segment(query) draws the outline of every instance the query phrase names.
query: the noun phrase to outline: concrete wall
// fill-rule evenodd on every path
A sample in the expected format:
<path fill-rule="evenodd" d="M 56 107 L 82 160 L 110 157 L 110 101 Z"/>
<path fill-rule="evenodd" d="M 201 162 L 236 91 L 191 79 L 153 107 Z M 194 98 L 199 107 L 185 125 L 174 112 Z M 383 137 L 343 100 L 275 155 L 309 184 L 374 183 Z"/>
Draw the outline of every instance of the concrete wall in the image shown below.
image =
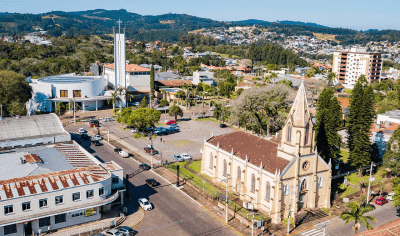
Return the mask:
<path fill-rule="evenodd" d="M 129 91 L 150 91 L 150 75 L 129 75 L 128 74 L 127 79 L 128 77 Z"/>
<path fill-rule="evenodd" d="M 71 140 L 70 134 L 67 134 L 67 133 L 63 135 L 59 135 L 52 137 L 46 137 L 30 139 L 17 140 L 13 141 L 0 142 L 0 146 L 1 148 L 8 147 L 13 147 L 30 145 L 43 144 L 53 143 L 66 142 Z"/>

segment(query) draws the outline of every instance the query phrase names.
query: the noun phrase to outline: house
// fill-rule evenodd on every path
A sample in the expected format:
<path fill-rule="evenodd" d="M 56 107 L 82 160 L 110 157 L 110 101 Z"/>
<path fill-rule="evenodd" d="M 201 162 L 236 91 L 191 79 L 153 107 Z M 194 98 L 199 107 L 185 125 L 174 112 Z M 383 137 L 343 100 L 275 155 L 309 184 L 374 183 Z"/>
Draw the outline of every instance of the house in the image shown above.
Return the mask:
<path fill-rule="evenodd" d="M 309 112 L 304 84 L 300 86 L 293 105 L 280 135 L 269 140 L 241 131 L 237 131 L 218 136 L 213 136 L 209 139 L 204 141 L 202 151 L 201 173 L 210 176 L 213 182 L 220 184 L 226 184 L 225 180 L 229 177 L 227 184 L 230 190 L 236 192 L 242 201 L 253 204 L 254 208 L 268 213 L 272 219 L 272 223 L 279 223 L 290 213 L 292 217 L 296 217 L 297 212 L 303 209 L 330 207 L 331 169 L 331 162 L 327 163 L 318 155 L 314 139 L 313 123 Z"/>
<path fill-rule="evenodd" d="M 213 79 L 213 72 L 203 71 L 195 71 L 197 72 L 193 72 L 193 83 L 194 85 L 198 85 L 200 83 L 205 83 L 209 85 L 213 85 L 215 83 Z"/>
<path fill-rule="evenodd" d="M 238 83 L 235 87 L 235 91 L 236 91 L 240 89 L 245 89 L 243 90 L 249 89 L 254 87 L 254 86 L 253 84 L 243 83 Z"/>
<path fill-rule="evenodd" d="M 103 212 L 110 210 L 112 204 L 119 198 L 123 199 L 124 186 L 123 179 L 123 169 L 113 161 L 102 163 L 71 139 L 70 134 L 65 131 L 61 122 L 55 114 L 47 114 L 27 117 L 13 118 L 3 118 L 0 122 L 1 127 L 0 134 L 0 147 L 6 147 L 10 151 L 0 152 L 0 235 L 18 236 L 23 235 L 35 235 L 39 232 L 43 233 L 49 230 L 53 230 L 93 221 L 99 220 Z"/>

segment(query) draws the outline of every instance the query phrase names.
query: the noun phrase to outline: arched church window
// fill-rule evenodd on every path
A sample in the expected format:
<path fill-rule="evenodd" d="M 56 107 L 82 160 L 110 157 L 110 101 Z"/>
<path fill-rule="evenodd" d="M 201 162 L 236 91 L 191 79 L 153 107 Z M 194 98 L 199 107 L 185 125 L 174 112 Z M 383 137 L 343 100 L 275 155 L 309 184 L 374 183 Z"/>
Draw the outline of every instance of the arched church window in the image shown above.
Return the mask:
<path fill-rule="evenodd" d="M 321 189 L 323 185 L 323 178 L 324 177 L 320 176 L 318 178 L 318 185 Z"/>
<path fill-rule="evenodd" d="M 213 155 L 214 154 L 210 153 L 210 163 L 209 161 L 210 165 L 209 168 L 213 169 Z"/>
<path fill-rule="evenodd" d="M 308 180 L 304 179 L 301 184 L 301 188 L 300 191 L 308 189 L 307 188 L 307 181 Z"/>
<path fill-rule="evenodd" d="M 269 201 L 270 201 L 270 197 L 271 187 L 269 182 L 267 182 L 266 185 L 266 200 Z"/>
<path fill-rule="evenodd" d="M 289 124 L 287 130 L 287 142 L 291 142 L 292 128 L 291 124 Z"/>
<path fill-rule="evenodd" d="M 304 145 L 307 145 L 309 140 L 309 124 L 308 122 L 305 128 L 305 134 Z"/>
<path fill-rule="evenodd" d="M 256 175 L 252 174 L 251 183 L 251 192 L 255 192 L 256 181 L 255 176 Z"/>
<path fill-rule="evenodd" d="M 237 170 L 237 178 L 240 182 L 241 178 L 241 169 L 238 165 Z"/>
<path fill-rule="evenodd" d="M 227 162 L 228 161 L 224 160 L 223 172 L 223 176 L 227 176 Z"/>

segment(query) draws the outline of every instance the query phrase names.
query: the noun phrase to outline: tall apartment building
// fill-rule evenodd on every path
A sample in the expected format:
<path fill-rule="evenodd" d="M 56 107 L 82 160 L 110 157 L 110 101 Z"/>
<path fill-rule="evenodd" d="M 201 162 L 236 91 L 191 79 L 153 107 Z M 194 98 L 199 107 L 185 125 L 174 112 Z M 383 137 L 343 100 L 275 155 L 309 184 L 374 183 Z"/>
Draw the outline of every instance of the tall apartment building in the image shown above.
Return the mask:
<path fill-rule="evenodd" d="M 355 85 L 358 79 L 361 75 L 365 75 L 368 81 L 371 83 L 381 78 L 382 61 L 381 57 L 381 53 L 371 53 L 366 51 L 366 49 L 358 48 L 353 48 L 349 50 L 343 50 L 334 52 L 333 59 L 333 66 L 332 70 L 337 76 L 337 80 L 341 83 L 347 85 Z"/>
<path fill-rule="evenodd" d="M 0 235 L 14 236 L 29 235 L 35 235 L 39 232 L 43 233 L 49 230 L 53 230 L 101 219 L 101 214 L 111 208 L 111 204 L 118 199 L 124 190 L 123 175 L 123 169 L 113 161 L 102 163 L 71 139 L 69 133 L 65 131 L 58 117 L 54 114 L 15 118 L 5 118 L 0 121 L 0 172 Z"/>

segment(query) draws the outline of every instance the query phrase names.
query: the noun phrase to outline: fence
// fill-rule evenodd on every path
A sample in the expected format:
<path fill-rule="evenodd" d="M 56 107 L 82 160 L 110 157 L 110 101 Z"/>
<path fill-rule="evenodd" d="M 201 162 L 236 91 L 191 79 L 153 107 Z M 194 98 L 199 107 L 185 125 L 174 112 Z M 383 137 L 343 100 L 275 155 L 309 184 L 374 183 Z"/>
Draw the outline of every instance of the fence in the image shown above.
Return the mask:
<path fill-rule="evenodd" d="M 358 169 L 352 171 L 350 171 L 336 175 L 337 176 L 332 176 L 332 179 L 340 178 L 341 177 L 352 174 L 353 173 L 358 172 Z M 369 169 L 370 167 L 370 165 L 363 167 L 362 170 Z M 377 166 L 381 165 L 383 163 L 381 162 L 377 163 L 373 163 Z"/>
<path fill-rule="evenodd" d="M 109 220 L 111 221 L 102 222 L 97 224 L 93 224 L 93 225 L 76 228 L 77 229 L 72 229 L 67 231 L 63 230 L 59 232 L 51 233 L 48 235 L 57 236 L 73 236 L 77 235 L 79 236 L 83 234 L 92 233 L 95 231 L 105 230 L 111 228 L 113 225 L 113 220 Z"/>

